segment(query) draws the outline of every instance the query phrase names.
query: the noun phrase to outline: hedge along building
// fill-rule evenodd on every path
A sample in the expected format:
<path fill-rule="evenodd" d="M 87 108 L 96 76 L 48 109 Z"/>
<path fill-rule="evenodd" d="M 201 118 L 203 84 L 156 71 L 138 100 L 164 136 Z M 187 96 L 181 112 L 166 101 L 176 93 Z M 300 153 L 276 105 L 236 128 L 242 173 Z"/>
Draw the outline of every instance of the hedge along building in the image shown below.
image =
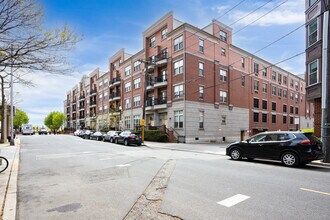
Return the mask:
<path fill-rule="evenodd" d="M 139 124 L 145 111 L 146 125 L 155 126 L 165 125 L 168 129 L 173 130 L 175 135 L 184 137 L 186 142 L 213 141 L 232 141 L 241 139 L 248 135 L 266 130 L 285 130 L 308 127 L 312 121 L 312 117 L 306 117 L 306 105 L 308 106 L 309 116 L 313 115 L 313 106 L 305 101 L 305 84 L 304 80 L 276 66 L 237 47 L 232 44 L 232 29 L 214 19 L 206 28 L 200 29 L 189 24 L 181 22 L 174 18 L 171 11 L 156 22 L 143 33 L 143 49 L 134 55 L 126 54 L 123 48 L 109 59 L 109 108 L 115 110 L 111 116 L 117 120 L 121 119 L 119 124 L 121 129 L 132 129 Z"/>

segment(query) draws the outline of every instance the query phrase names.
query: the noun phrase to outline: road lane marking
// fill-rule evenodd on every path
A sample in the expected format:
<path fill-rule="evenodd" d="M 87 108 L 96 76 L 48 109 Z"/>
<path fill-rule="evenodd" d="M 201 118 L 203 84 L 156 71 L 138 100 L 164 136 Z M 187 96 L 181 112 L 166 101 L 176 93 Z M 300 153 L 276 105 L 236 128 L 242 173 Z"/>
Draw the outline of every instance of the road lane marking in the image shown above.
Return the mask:
<path fill-rule="evenodd" d="M 116 167 L 128 167 L 132 165 L 130 164 L 123 164 L 119 165 L 116 165 Z"/>
<path fill-rule="evenodd" d="M 323 192 L 315 190 L 308 189 L 304 188 L 300 188 L 301 190 L 311 192 L 317 193 L 330 196 L 330 193 Z"/>
<path fill-rule="evenodd" d="M 233 196 L 221 201 L 217 202 L 217 204 L 222 205 L 229 208 L 230 207 L 231 207 L 239 203 L 244 201 L 245 200 L 250 198 L 251 197 L 244 195 L 240 194 L 236 194 L 238 195 Z"/>

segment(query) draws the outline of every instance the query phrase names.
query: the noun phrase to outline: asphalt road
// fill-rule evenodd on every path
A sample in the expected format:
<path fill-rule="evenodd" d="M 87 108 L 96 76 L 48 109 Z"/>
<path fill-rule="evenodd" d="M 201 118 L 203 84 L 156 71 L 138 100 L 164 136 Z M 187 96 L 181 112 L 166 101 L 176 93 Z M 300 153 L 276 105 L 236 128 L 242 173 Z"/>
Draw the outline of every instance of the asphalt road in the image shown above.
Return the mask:
<path fill-rule="evenodd" d="M 17 219 L 24 219 L 288 219 L 329 219 L 330 213 L 330 168 L 312 165 L 301 168 L 291 168 L 283 167 L 279 162 L 257 161 L 252 162 L 242 161 L 233 161 L 225 156 L 193 152 L 141 147 L 129 147 L 108 143 L 86 140 L 71 136 L 59 135 L 38 136 L 21 136 L 21 158 L 18 180 L 18 202 Z M 189 150 L 188 144 L 185 149 Z"/>

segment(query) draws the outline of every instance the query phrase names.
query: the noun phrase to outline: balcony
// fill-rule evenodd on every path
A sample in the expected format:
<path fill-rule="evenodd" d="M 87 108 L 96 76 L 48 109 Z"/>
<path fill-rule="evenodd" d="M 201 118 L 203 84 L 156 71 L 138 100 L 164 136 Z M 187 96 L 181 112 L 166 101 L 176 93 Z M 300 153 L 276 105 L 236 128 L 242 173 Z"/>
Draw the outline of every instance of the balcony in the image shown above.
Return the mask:
<path fill-rule="evenodd" d="M 70 105 L 70 101 L 66 101 L 68 102 L 66 104 L 68 108 Z"/>
<path fill-rule="evenodd" d="M 83 96 L 79 96 L 79 101 L 86 99 L 85 98 L 84 94 Z"/>
<path fill-rule="evenodd" d="M 154 87 L 156 88 L 158 87 L 167 86 L 167 74 L 157 77 L 155 77 Z"/>
<path fill-rule="evenodd" d="M 80 111 L 84 110 L 85 106 L 79 106 L 79 111 Z"/>
<path fill-rule="evenodd" d="M 115 77 L 117 78 L 113 78 L 109 83 L 109 86 L 112 87 L 113 87 L 120 84 L 121 82 L 121 77 Z"/>
<path fill-rule="evenodd" d="M 148 111 L 155 109 L 154 108 L 155 101 L 154 97 L 148 97 L 146 101 L 146 106 L 145 110 Z"/>
<path fill-rule="evenodd" d="M 96 95 L 97 91 L 97 89 L 92 89 L 90 92 L 90 96 L 92 96 Z"/>
<path fill-rule="evenodd" d="M 80 115 L 79 118 L 81 120 L 85 118 L 85 116 L 84 115 Z"/>
<path fill-rule="evenodd" d="M 167 99 L 166 97 L 163 97 L 159 98 L 155 98 L 154 101 L 154 109 L 162 109 L 167 108 Z"/>
<path fill-rule="evenodd" d="M 147 79 L 147 84 L 146 89 L 147 91 L 150 90 L 154 89 L 155 79 L 153 77 L 149 77 L 148 81 Z"/>
<path fill-rule="evenodd" d="M 96 114 L 95 113 L 91 113 L 88 115 L 92 118 L 96 118 Z"/>
<path fill-rule="evenodd" d="M 96 107 L 96 101 L 91 101 L 90 104 L 90 108 Z"/>
<path fill-rule="evenodd" d="M 109 101 L 113 101 L 118 100 L 120 99 L 121 93 L 119 92 L 115 92 L 117 93 L 111 93 L 109 96 Z"/>
<path fill-rule="evenodd" d="M 162 52 L 156 56 L 156 59 L 155 64 L 159 67 L 161 67 L 167 65 L 168 59 L 168 53 L 164 51 Z"/>

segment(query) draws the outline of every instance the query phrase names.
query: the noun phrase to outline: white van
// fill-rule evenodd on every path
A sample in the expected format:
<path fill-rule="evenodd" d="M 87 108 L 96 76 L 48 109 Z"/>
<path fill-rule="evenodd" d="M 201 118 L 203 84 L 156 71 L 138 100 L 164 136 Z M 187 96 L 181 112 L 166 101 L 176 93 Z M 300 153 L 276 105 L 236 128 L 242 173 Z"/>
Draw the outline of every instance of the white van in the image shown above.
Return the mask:
<path fill-rule="evenodd" d="M 33 133 L 33 126 L 29 124 L 24 124 L 26 125 L 22 125 L 22 134 L 25 135 L 33 135 L 34 131 Z"/>

